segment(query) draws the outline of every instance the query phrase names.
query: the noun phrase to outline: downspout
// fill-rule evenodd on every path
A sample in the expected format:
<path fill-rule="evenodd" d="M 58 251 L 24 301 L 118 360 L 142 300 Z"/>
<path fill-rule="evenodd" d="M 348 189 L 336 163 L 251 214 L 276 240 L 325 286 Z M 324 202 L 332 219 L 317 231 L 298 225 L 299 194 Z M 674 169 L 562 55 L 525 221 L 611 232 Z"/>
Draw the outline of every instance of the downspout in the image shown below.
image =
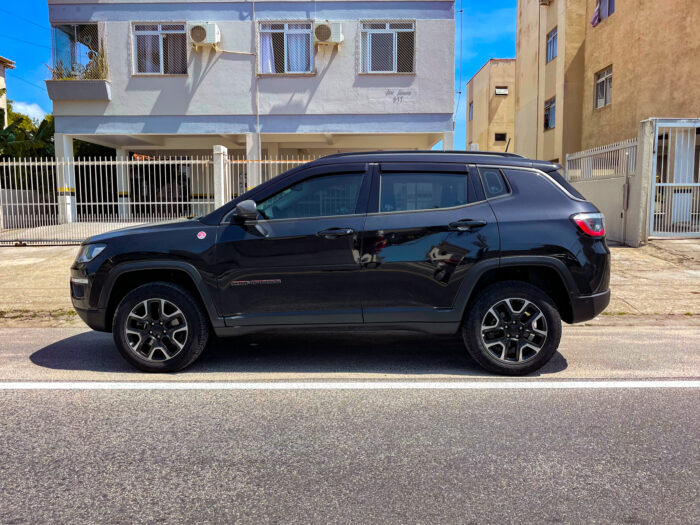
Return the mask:
<path fill-rule="evenodd" d="M 255 93 L 255 114 L 256 120 L 257 150 L 258 159 L 262 161 L 262 143 L 260 131 L 259 99 L 259 78 L 257 73 L 258 61 L 257 52 L 255 53 L 256 57 L 253 64 L 254 85 Z M 256 2 L 253 0 L 252 3 L 254 30 L 254 45 L 257 45 L 257 32 L 258 30 L 256 14 Z"/>

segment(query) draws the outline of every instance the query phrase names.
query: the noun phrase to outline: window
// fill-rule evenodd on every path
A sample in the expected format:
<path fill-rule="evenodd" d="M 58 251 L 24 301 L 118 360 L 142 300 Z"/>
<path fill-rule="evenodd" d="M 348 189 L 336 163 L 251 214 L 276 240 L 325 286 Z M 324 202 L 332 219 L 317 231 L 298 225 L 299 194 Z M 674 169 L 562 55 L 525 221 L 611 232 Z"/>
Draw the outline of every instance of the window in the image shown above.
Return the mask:
<path fill-rule="evenodd" d="M 187 47 L 184 23 L 162 23 L 150 24 L 134 24 L 134 37 L 135 73 L 140 74 L 187 74 Z"/>
<path fill-rule="evenodd" d="M 473 108 L 473 103 L 472 101 L 469 105 L 469 121 L 472 121 L 473 119 L 473 114 L 474 106 Z"/>
<path fill-rule="evenodd" d="M 547 57 L 546 61 L 549 62 L 558 56 L 557 55 L 558 34 L 558 30 L 559 29 L 555 28 L 548 34 L 547 39 Z"/>
<path fill-rule="evenodd" d="M 594 107 L 597 109 L 611 104 L 612 98 L 612 65 L 604 70 L 595 75 L 595 94 Z"/>
<path fill-rule="evenodd" d="M 318 217 L 354 214 L 363 177 L 362 173 L 355 174 L 341 174 L 314 178 L 301 181 L 266 199 L 256 206 L 264 219 L 284 219 Z"/>
<path fill-rule="evenodd" d="M 361 24 L 361 72 L 366 73 L 411 73 L 415 72 L 414 63 L 415 41 L 415 22 L 366 22 Z"/>
<path fill-rule="evenodd" d="M 107 64 L 99 36 L 98 24 L 62 24 L 52 27 L 53 47 L 53 56 L 52 79 L 107 79 Z"/>
<path fill-rule="evenodd" d="M 382 173 L 380 188 L 380 212 L 386 212 L 424 210 L 444 208 L 465 205 L 467 201 L 467 174 L 449 173 Z"/>
<path fill-rule="evenodd" d="M 555 127 L 556 117 L 556 111 L 555 113 L 556 105 L 556 100 L 557 99 L 553 98 L 545 102 L 544 113 L 544 130 L 552 129 Z"/>
<path fill-rule="evenodd" d="M 496 86 L 495 91 L 495 95 L 504 96 L 502 95 L 507 95 L 509 94 L 509 90 L 508 86 Z"/>
<path fill-rule="evenodd" d="M 487 198 L 491 198 L 501 196 L 509 193 L 509 189 L 506 183 L 502 173 L 499 169 L 489 168 L 479 168 L 480 173 L 483 185 Z"/>
<path fill-rule="evenodd" d="M 613 14 L 615 10 L 615 0 L 600 0 L 600 19 L 603 20 L 607 18 Z"/>
<path fill-rule="evenodd" d="M 505 142 L 507 139 L 507 134 L 505 133 L 495 133 L 494 138 L 495 142 Z"/>
<path fill-rule="evenodd" d="M 309 73 L 313 72 L 313 49 L 312 22 L 297 22 L 295 23 L 260 23 L 260 30 L 259 52 L 260 58 L 259 66 L 261 74 Z"/>

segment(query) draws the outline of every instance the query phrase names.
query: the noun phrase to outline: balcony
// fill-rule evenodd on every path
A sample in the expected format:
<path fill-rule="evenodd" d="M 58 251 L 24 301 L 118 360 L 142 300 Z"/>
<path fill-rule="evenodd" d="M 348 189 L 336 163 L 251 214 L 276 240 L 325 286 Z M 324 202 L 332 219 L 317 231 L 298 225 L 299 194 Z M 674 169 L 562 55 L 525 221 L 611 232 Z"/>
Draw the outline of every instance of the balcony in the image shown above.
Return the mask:
<path fill-rule="evenodd" d="M 103 32 L 98 24 L 63 24 L 52 27 L 52 52 L 53 64 L 49 67 L 52 78 L 46 81 L 47 89 L 50 98 L 54 101 L 73 101 L 80 100 L 107 101 L 111 100 L 111 93 L 106 56 L 101 37 Z"/>

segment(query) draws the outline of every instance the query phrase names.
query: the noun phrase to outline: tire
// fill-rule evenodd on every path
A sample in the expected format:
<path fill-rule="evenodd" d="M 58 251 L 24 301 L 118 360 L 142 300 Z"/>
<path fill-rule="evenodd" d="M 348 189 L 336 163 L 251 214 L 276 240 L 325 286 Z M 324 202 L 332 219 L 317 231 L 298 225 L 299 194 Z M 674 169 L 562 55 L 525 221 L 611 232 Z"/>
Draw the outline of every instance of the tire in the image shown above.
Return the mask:
<path fill-rule="evenodd" d="M 204 312 L 198 301 L 185 288 L 166 282 L 155 282 L 140 286 L 128 293 L 117 307 L 112 326 L 113 338 L 120 353 L 133 367 L 146 372 L 174 372 L 185 368 L 194 362 L 204 350 L 209 337 L 209 324 Z"/>
<path fill-rule="evenodd" d="M 550 360 L 558 349 L 561 337 L 561 318 L 551 298 L 540 289 L 530 284 L 518 281 L 506 281 L 486 287 L 465 314 L 462 325 L 462 336 L 467 350 L 473 359 L 486 370 L 494 373 L 506 375 L 524 375 L 538 370 Z"/>

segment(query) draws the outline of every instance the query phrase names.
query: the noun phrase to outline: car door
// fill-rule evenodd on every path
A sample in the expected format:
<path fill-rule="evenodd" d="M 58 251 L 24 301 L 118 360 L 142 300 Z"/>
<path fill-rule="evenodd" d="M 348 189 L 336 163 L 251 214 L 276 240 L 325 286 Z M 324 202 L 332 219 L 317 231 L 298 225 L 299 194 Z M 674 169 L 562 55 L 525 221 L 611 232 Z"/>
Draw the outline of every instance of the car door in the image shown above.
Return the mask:
<path fill-rule="evenodd" d="M 491 208 L 484 198 L 483 188 L 467 165 L 458 164 L 398 163 L 384 163 L 375 170 L 362 244 L 363 285 L 364 291 L 363 312 L 366 323 L 441 322 L 440 313 L 452 308 L 459 289 L 471 267 L 480 260 L 498 256 L 499 240 L 497 223 Z"/>
<path fill-rule="evenodd" d="M 370 181 L 364 164 L 344 164 L 338 166 L 309 168 L 287 185 L 259 198 L 258 219 L 242 223 L 234 221 L 220 227 L 217 258 L 220 271 L 218 282 L 220 311 L 227 317 L 227 325 L 234 326 L 257 324 L 295 324 L 362 323 L 361 299 L 358 287 L 360 267 L 360 235 L 363 224 Z"/>

